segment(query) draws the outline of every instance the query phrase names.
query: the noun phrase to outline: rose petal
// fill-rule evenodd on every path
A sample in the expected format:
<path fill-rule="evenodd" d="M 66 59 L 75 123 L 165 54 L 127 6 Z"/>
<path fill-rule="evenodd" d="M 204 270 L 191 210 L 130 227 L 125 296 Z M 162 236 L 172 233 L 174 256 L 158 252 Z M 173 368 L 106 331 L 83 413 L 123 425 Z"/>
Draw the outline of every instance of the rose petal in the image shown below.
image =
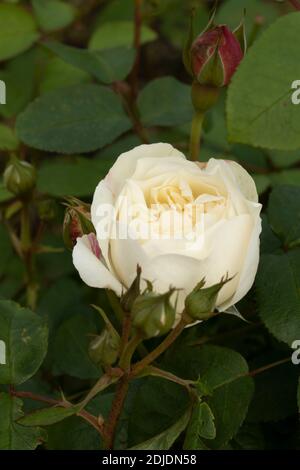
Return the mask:
<path fill-rule="evenodd" d="M 122 289 L 122 285 L 95 255 L 92 251 L 88 235 L 82 237 L 77 239 L 77 242 L 73 250 L 73 263 L 78 271 L 81 278 L 85 283 L 91 287 L 98 288 L 107 288 L 113 290 L 117 295 L 121 295 Z"/>

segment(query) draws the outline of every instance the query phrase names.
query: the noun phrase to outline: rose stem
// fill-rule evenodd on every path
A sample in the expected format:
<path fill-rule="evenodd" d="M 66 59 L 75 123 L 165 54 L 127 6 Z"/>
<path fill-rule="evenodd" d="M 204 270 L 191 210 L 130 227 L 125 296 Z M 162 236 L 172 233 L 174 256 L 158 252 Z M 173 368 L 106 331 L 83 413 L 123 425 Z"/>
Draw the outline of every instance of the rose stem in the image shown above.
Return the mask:
<path fill-rule="evenodd" d="M 202 131 L 202 127 L 204 116 L 204 114 L 200 112 L 195 112 L 192 123 L 190 142 L 190 160 L 195 161 L 199 160 L 200 144 Z"/>
<path fill-rule="evenodd" d="M 126 373 L 121 379 L 118 384 L 116 392 L 113 401 L 112 407 L 108 418 L 107 423 L 104 429 L 104 434 L 105 448 L 108 450 L 112 450 L 113 448 L 116 431 L 119 418 L 122 412 L 123 406 L 128 392 L 130 376 Z"/>
<path fill-rule="evenodd" d="M 183 314 L 181 320 L 177 325 L 162 342 L 161 344 L 140 361 L 135 364 L 132 369 L 132 375 L 135 376 L 162 354 L 177 338 L 190 321 L 189 317 Z"/>

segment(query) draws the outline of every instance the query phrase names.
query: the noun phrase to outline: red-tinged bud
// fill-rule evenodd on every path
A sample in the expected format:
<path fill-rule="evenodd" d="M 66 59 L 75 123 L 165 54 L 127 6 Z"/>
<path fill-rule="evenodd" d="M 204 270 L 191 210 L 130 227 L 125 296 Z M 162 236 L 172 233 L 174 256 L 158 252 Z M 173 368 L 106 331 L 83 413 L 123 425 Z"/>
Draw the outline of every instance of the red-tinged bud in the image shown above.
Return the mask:
<path fill-rule="evenodd" d="M 65 215 L 63 227 L 63 236 L 65 244 L 68 249 L 72 250 L 76 242 L 77 238 L 85 234 L 90 236 L 91 249 L 94 251 L 97 257 L 97 252 L 96 237 L 93 237 L 95 230 L 90 218 L 89 207 L 88 205 L 76 199 L 69 199 L 69 203 L 66 210 Z"/>
<path fill-rule="evenodd" d="M 194 78 L 199 84 L 220 87 L 227 85 L 230 81 L 236 69 L 243 57 L 243 52 L 240 43 L 235 34 L 228 29 L 226 25 L 220 25 L 206 31 L 196 38 L 191 49 L 191 67 Z"/>

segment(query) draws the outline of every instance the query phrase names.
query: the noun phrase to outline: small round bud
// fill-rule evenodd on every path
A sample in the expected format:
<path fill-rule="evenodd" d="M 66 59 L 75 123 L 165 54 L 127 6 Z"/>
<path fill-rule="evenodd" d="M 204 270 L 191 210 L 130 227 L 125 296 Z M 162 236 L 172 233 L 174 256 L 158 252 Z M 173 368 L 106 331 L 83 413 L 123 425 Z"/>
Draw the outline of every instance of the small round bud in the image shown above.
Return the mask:
<path fill-rule="evenodd" d="M 117 359 L 119 354 L 120 344 L 120 339 L 119 335 L 114 333 L 113 331 L 106 328 L 100 335 L 94 338 L 91 342 L 89 346 L 89 355 L 93 362 L 98 365 L 105 367 L 109 366 L 115 363 Z"/>
<path fill-rule="evenodd" d="M 29 163 L 25 161 L 20 160 L 15 157 L 13 157 L 8 164 L 4 172 L 3 179 L 6 189 L 12 193 L 17 196 L 23 195 L 29 192 L 34 188 L 36 181 L 36 170 L 34 166 Z"/>
<path fill-rule="evenodd" d="M 190 294 L 186 297 L 185 304 L 185 310 L 188 315 L 195 320 L 207 320 L 212 317 L 216 315 L 214 312 L 218 294 L 224 285 L 232 279 L 232 278 L 225 277 L 225 279 L 221 279 L 220 283 L 204 288 L 205 283 L 204 279 L 200 281 Z"/>
<path fill-rule="evenodd" d="M 165 334 L 172 328 L 175 320 L 175 311 L 170 302 L 170 298 L 174 291 L 175 290 L 171 290 L 164 294 L 156 294 L 153 292 L 147 292 L 137 298 L 133 305 L 132 310 L 133 322 L 132 320 L 133 327 L 137 329 L 144 338 L 149 338 Z"/>

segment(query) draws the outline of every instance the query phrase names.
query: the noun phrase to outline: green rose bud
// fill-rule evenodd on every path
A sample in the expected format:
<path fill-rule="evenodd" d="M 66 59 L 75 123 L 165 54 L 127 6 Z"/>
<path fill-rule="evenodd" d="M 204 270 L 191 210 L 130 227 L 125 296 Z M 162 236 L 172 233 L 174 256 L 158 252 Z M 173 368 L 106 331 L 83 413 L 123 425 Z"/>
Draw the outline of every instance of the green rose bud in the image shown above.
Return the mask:
<path fill-rule="evenodd" d="M 106 367 L 110 366 L 115 363 L 119 355 L 120 349 L 120 344 L 121 340 L 119 335 L 105 313 L 100 307 L 94 306 L 95 309 L 99 312 L 103 319 L 105 324 L 105 328 L 100 335 L 95 337 L 91 342 L 89 346 L 89 355 L 93 362 L 98 365 Z"/>
<path fill-rule="evenodd" d="M 138 330 L 144 338 L 150 338 L 165 334 L 172 328 L 175 320 L 175 311 L 170 302 L 170 297 L 175 292 L 171 289 L 170 291 L 164 294 L 158 294 L 148 291 L 138 297 L 133 304 L 132 311 L 133 321 L 132 323 L 134 328 Z"/>
<path fill-rule="evenodd" d="M 186 298 L 185 303 L 185 309 L 188 315 L 192 318 L 196 320 L 206 320 L 216 315 L 214 312 L 218 294 L 222 287 L 233 278 L 227 278 L 221 279 L 220 283 L 211 286 L 207 288 L 203 288 L 205 284 L 205 279 L 202 279 L 193 290 Z"/>
<path fill-rule="evenodd" d="M 91 342 L 89 346 L 89 355 L 92 361 L 96 364 L 105 367 L 109 366 L 115 363 L 117 359 L 119 354 L 120 344 L 120 338 L 117 333 L 113 333 L 106 328 L 100 335 L 95 337 Z"/>
<path fill-rule="evenodd" d="M 6 167 L 3 177 L 4 184 L 7 190 L 17 196 L 23 195 L 29 192 L 34 188 L 36 181 L 36 170 L 33 165 L 25 161 L 20 160 L 14 156 L 10 161 Z"/>

